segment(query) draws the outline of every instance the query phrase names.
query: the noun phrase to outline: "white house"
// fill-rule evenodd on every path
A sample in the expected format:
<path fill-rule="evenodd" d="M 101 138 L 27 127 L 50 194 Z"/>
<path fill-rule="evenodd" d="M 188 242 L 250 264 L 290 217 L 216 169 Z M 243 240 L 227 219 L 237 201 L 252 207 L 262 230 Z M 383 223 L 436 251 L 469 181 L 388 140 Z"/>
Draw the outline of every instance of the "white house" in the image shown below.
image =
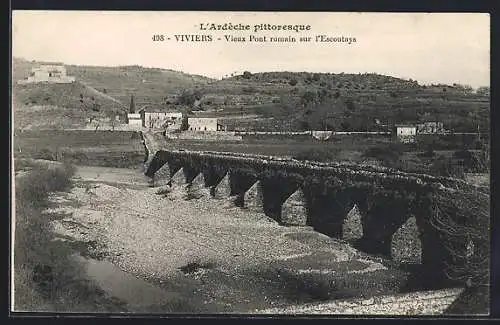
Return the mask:
<path fill-rule="evenodd" d="M 141 128 L 143 124 L 141 114 L 137 113 L 128 113 L 127 115 L 128 121 L 128 125 L 135 126 L 133 127 Z"/>
<path fill-rule="evenodd" d="M 17 81 L 19 84 L 23 84 L 43 82 L 54 83 L 71 83 L 75 81 L 75 77 L 71 76 L 67 76 L 65 67 L 61 65 L 42 65 L 37 67 L 33 67 L 27 79 Z"/>
<path fill-rule="evenodd" d="M 414 142 L 415 140 L 417 127 L 413 125 L 396 125 L 395 127 L 397 139 L 401 141 L 401 142 L 406 143 Z"/>

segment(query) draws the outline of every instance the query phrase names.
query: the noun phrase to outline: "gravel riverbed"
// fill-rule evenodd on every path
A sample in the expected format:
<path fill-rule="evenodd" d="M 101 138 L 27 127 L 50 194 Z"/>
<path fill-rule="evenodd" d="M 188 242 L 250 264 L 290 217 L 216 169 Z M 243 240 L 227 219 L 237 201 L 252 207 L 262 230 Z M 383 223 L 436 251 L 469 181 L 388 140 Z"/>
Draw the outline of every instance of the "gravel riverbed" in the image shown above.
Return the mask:
<path fill-rule="evenodd" d="M 70 193 L 53 195 L 51 212 L 64 213 L 65 217 L 53 222 L 54 231 L 61 237 L 84 242 L 94 242 L 99 254 L 122 270 L 159 287 L 180 293 L 182 299 L 170 306 L 156 307 L 161 311 L 228 312 L 244 312 L 257 309 L 350 296 L 365 296 L 395 292 L 404 279 L 402 272 L 388 268 L 378 259 L 359 252 L 344 242 L 332 239 L 306 227 L 284 227 L 264 215 L 236 207 L 229 200 L 215 200 L 207 195 L 199 199 L 185 200 L 185 187 L 177 187 L 165 195 L 157 194 L 158 189 L 149 187 L 147 178 L 139 170 L 93 167 L 78 167 L 74 187 Z M 371 275 L 375 276 L 372 282 L 366 279 Z"/>

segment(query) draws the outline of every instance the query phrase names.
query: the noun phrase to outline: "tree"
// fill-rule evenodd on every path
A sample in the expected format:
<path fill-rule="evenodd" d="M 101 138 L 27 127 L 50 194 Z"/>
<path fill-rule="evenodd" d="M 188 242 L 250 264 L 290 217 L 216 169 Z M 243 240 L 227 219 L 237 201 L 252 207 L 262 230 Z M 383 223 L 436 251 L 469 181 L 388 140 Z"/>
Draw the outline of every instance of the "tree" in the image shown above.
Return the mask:
<path fill-rule="evenodd" d="M 130 104 L 129 112 L 132 114 L 136 113 L 135 112 L 135 107 L 134 96 L 132 93 L 131 97 Z"/>
<path fill-rule="evenodd" d="M 480 87 L 476 90 L 476 92 L 479 96 L 480 95 L 485 96 L 489 96 L 490 94 L 490 87 L 484 86 Z"/>
<path fill-rule="evenodd" d="M 189 129 L 188 119 L 187 114 L 183 114 L 180 130 L 183 131 L 185 131 Z"/>
<path fill-rule="evenodd" d="M 316 93 L 312 91 L 306 91 L 301 97 L 300 101 L 303 106 L 307 106 L 308 104 L 313 103 L 316 99 Z"/>
<path fill-rule="evenodd" d="M 352 98 L 347 98 L 345 101 L 346 109 L 350 111 L 354 111 L 356 110 L 356 106 Z"/>
<path fill-rule="evenodd" d="M 110 126 L 111 126 L 113 131 L 114 131 L 116 124 L 116 118 L 118 115 L 118 114 L 115 110 L 111 109 L 106 112 L 106 115 L 109 119 Z"/>
<path fill-rule="evenodd" d="M 252 75 L 249 71 L 244 71 L 242 76 L 244 77 L 242 78 L 249 79 L 250 79 Z"/>
<path fill-rule="evenodd" d="M 444 247 L 451 257 L 445 261 L 445 273 L 448 278 L 462 283 L 470 287 L 488 286 L 490 275 L 490 239 L 489 234 L 491 230 L 490 219 L 489 195 L 476 191 L 462 191 L 458 194 L 443 191 L 435 195 L 434 213 L 431 214 L 430 223 L 438 232 L 443 241 Z"/>
<path fill-rule="evenodd" d="M 190 107 L 193 106 L 196 100 L 196 99 L 193 93 L 192 92 L 184 91 L 179 95 L 178 100 L 179 104 L 185 105 Z"/>

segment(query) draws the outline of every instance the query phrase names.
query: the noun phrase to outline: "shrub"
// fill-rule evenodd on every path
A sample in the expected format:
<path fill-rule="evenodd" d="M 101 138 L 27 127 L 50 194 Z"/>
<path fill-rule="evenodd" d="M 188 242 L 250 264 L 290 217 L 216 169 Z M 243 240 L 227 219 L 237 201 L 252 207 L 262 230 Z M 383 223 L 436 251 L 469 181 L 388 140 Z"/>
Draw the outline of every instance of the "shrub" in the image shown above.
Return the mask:
<path fill-rule="evenodd" d="M 294 159 L 301 160 L 318 161 L 323 162 L 336 160 L 338 157 L 341 148 L 334 148 L 336 149 L 328 148 L 310 148 L 312 149 L 307 149 L 297 153 L 293 157 Z"/>
<path fill-rule="evenodd" d="M 467 150 L 458 150 L 454 152 L 453 155 L 455 158 L 468 160 L 472 159 L 473 155 L 471 151 Z"/>
<path fill-rule="evenodd" d="M 399 143 L 390 143 L 386 144 L 383 144 L 368 148 L 363 154 L 364 157 L 370 158 L 374 158 L 383 162 L 391 164 L 397 162 L 401 156 L 404 152 L 404 145 Z"/>
<path fill-rule="evenodd" d="M 41 279 L 35 271 L 41 267 L 51 265 L 55 271 L 55 258 L 59 257 L 50 248 L 52 236 L 50 230 L 49 219 L 41 213 L 42 208 L 47 205 L 49 192 L 67 190 L 71 185 L 71 178 L 74 173 L 74 167 L 69 165 L 56 166 L 58 167 L 40 166 L 35 166 L 31 172 L 25 176 L 16 180 L 15 199 L 16 204 L 15 219 L 16 224 L 14 249 L 15 255 L 14 263 L 15 281 L 14 285 L 16 289 L 15 304 L 17 310 L 38 310 L 50 307 L 50 303 L 44 301 L 38 292 Z M 53 276 L 52 281 L 61 281 L 61 276 Z M 66 258 L 59 266 L 68 264 Z"/>
<path fill-rule="evenodd" d="M 435 198 L 437 212 L 433 213 L 430 220 L 433 227 L 438 230 L 446 248 L 451 257 L 446 264 L 446 274 L 450 279 L 462 282 L 468 286 L 485 286 L 489 285 L 490 241 L 489 233 L 491 229 L 490 222 L 490 210 L 489 197 L 475 191 L 470 192 L 461 192 L 458 198 L 456 193 L 444 192 L 436 193 Z"/>
<path fill-rule="evenodd" d="M 459 150 L 454 152 L 453 157 L 458 160 L 458 163 L 463 166 L 464 170 L 467 172 L 478 173 L 487 171 L 489 168 L 489 162 L 487 158 L 483 151 L 476 153 L 471 151 L 465 150 Z"/>
<path fill-rule="evenodd" d="M 257 88 L 252 86 L 248 87 L 244 87 L 242 90 L 243 93 L 246 94 L 253 94 L 258 92 Z"/>
<path fill-rule="evenodd" d="M 464 178 L 464 170 L 463 165 L 459 164 L 456 160 L 443 156 L 439 156 L 432 164 L 430 170 L 432 174 L 438 176 L 447 177 Z"/>
<path fill-rule="evenodd" d="M 242 77 L 245 79 L 250 79 L 252 76 L 252 74 L 248 71 L 244 71 Z"/>
<path fill-rule="evenodd" d="M 289 83 L 291 86 L 295 86 L 298 82 L 297 79 L 293 78 L 295 79 L 291 79 L 289 82 Z"/>
<path fill-rule="evenodd" d="M 429 147 L 423 152 L 417 155 L 420 157 L 427 158 L 431 158 L 435 157 L 436 153 L 434 151 L 432 147 Z"/>

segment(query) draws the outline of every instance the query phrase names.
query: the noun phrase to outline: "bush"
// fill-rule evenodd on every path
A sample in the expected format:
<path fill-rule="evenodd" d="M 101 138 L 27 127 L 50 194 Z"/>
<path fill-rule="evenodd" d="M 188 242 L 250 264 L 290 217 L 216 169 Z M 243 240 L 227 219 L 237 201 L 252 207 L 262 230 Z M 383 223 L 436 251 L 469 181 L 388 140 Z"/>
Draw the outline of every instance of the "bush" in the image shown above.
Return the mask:
<path fill-rule="evenodd" d="M 328 148 L 312 148 L 296 153 L 293 157 L 294 159 L 301 160 L 317 161 L 322 162 L 333 161 L 337 159 L 341 148 L 334 148 L 336 149 Z"/>
<path fill-rule="evenodd" d="M 459 150 L 454 152 L 453 157 L 457 159 L 459 164 L 463 166 L 464 171 L 468 172 L 477 173 L 484 172 L 489 169 L 489 163 L 486 156 L 481 152 L 477 154 L 471 151 L 465 150 Z"/>
<path fill-rule="evenodd" d="M 242 77 L 245 79 L 250 79 L 252 76 L 252 74 L 248 71 L 244 71 Z"/>
<path fill-rule="evenodd" d="M 33 204 L 36 206 L 43 203 L 47 199 L 49 192 L 67 190 L 71 185 L 71 178 L 75 171 L 75 167 L 68 164 L 64 164 L 61 166 L 51 167 L 36 165 L 27 176 L 16 181 L 16 202 L 23 202 L 23 204 Z"/>
<path fill-rule="evenodd" d="M 363 154 L 363 157 L 374 158 L 383 162 L 387 164 L 392 164 L 398 161 L 401 156 L 404 152 L 404 145 L 399 143 L 389 143 L 387 144 L 383 144 L 368 148 Z"/>
<path fill-rule="evenodd" d="M 463 165 L 459 164 L 456 160 L 443 156 L 439 156 L 432 164 L 430 170 L 432 174 L 438 176 L 447 177 L 464 178 L 464 170 Z"/>
<path fill-rule="evenodd" d="M 445 274 L 452 280 L 458 281 L 467 286 L 488 286 L 490 279 L 490 262 L 491 250 L 489 234 L 491 230 L 490 219 L 490 198 L 476 191 L 465 191 L 460 193 L 440 192 L 435 195 L 437 212 L 431 215 L 431 225 L 439 232 L 445 247 L 450 256 L 447 260 Z"/>
<path fill-rule="evenodd" d="M 423 152 L 417 155 L 420 157 L 425 158 L 432 158 L 436 156 L 436 154 L 433 149 L 434 148 L 430 147 Z"/>
<path fill-rule="evenodd" d="M 468 150 L 458 150 L 453 153 L 453 155 L 454 157 L 460 159 L 471 160 L 473 156 L 472 152 Z"/>
<path fill-rule="evenodd" d="M 50 228 L 49 219 L 41 213 L 43 207 L 47 206 L 49 192 L 67 190 L 71 185 L 71 178 L 75 171 L 73 166 L 65 165 L 56 167 L 46 166 L 35 166 L 31 172 L 25 176 L 16 180 L 15 199 L 16 206 L 15 213 L 15 220 L 16 224 L 14 250 L 15 254 L 14 265 L 14 285 L 16 289 L 15 304 L 17 310 L 41 310 L 49 308 L 51 304 L 43 299 L 44 295 L 39 291 L 41 283 L 50 278 L 41 278 L 36 270 L 44 266 L 56 270 L 55 258 L 59 257 L 50 249 L 52 237 Z M 51 277 L 53 281 L 59 281 L 62 277 L 57 275 Z M 68 260 L 64 259 L 59 265 L 68 265 Z"/>
<path fill-rule="evenodd" d="M 295 86 L 298 82 L 297 79 L 293 78 L 295 79 L 291 79 L 289 82 L 289 83 L 291 86 Z"/>

